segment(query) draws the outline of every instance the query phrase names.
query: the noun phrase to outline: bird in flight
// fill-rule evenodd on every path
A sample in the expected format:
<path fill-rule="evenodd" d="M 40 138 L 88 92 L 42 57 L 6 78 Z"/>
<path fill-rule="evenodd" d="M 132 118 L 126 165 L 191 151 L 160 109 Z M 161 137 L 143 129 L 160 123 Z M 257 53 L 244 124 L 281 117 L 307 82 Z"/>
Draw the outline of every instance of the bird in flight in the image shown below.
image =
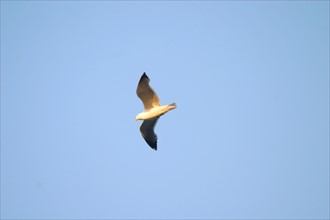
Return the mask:
<path fill-rule="evenodd" d="M 154 128 L 159 118 L 167 112 L 176 108 L 176 104 L 174 103 L 167 105 L 161 105 L 159 99 L 157 95 L 154 91 L 149 84 L 150 80 L 146 73 L 144 72 L 139 81 L 136 92 L 138 97 L 140 98 L 143 103 L 144 107 L 144 111 L 136 116 L 136 120 L 144 120 L 140 127 L 140 131 L 144 139 L 147 143 L 152 149 L 157 150 L 157 136 L 154 131 Z"/>

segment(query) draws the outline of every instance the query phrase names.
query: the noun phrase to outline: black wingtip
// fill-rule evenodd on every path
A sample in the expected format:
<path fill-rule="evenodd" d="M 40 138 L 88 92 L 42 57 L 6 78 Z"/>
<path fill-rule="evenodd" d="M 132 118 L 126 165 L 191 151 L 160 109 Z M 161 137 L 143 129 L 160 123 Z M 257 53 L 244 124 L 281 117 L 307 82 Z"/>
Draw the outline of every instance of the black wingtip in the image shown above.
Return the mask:
<path fill-rule="evenodd" d="M 149 146 L 154 150 L 157 151 L 157 142 L 150 142 L 146 141 Z"/>
<path fill-rule="evenodd" d="M 149 78 L 144 71 L 139 81 L 139 84 L 143 79 L 147 78 L 149 81 Z"/>

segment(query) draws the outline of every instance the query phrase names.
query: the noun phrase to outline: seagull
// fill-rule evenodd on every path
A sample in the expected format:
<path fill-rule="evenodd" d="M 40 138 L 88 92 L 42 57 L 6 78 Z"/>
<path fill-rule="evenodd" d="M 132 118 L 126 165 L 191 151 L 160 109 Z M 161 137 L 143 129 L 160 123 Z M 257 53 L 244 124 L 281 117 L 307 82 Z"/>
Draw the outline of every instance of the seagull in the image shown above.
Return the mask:
<path fill-rule="evenodd" d="M 150 80 L 146 73 L 144 72 L 139 81 L 136 92 L 138 97 L 140 98 L 143 103 L 144 107 L 144 111 L 136 116 L 135 121 L 140 120 L 144 120 L 140 127 L 140 131 L 142 136 L 147 143 L 152 149 L 157 150 L 157 136 L 154 131 L 154 128 L 159 118 L 167 112 L 176 108 L 176 104 L 174 103 L 167 105 L 161 105 L 158 96 L 150 86 L 149 84 Z"/>

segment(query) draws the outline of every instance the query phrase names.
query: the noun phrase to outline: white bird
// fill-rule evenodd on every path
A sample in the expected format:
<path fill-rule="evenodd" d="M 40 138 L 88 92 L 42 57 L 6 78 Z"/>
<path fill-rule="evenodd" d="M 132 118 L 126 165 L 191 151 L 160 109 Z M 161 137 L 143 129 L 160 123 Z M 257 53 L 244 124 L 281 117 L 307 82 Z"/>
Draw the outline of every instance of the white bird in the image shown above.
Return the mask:
<path fill-rule="evenodd" d="M 154 131 L 154 128 L 159 117 L 163 115 L 169 111 L 176 108 L 176 104 L 174 103 L 167 105 L 162 106 L 157 95 L 154 91 L 149 84 L 150 80 L 144 71 L 140 79 L 138 84 L 136 93 L 143 103 L 144 107 L 144 111 L 136 116 L 136 120 L 144 120 L 140 127 L 140 131 L 143 137 L 148 144 L 152 149 L 157 150 L 157 136 Z"/>

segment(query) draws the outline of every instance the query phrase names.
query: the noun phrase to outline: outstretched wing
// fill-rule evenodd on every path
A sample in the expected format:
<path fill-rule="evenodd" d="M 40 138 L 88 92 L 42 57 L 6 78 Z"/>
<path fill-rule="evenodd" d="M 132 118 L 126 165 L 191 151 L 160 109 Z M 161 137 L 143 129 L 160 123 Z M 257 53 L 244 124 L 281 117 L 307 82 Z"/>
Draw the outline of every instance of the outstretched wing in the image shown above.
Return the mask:
<path fill-rule="evenodd" d="M 143 73 L 138 84 L 136 92 L 138 97 L 141 99 L 144 105 L 144 109 L 147 110 L 148 110 L 154 107 L 155 106 L 159 106 L 160 104 L 159 98 L 152 88 L 151 88 L 149 84 L 150 80 L 146 74 L 147 73 Z"/>
<path fill-rule="evenodd" d="M 140 131 L 144 139 L 152 149 L 157 150 L 157 136 L 154 131 L 154 128 L 159 118 L 160 117 L 156 117 L 156 118 L 145 120 L 143 122 L 140 127 Z"/>

